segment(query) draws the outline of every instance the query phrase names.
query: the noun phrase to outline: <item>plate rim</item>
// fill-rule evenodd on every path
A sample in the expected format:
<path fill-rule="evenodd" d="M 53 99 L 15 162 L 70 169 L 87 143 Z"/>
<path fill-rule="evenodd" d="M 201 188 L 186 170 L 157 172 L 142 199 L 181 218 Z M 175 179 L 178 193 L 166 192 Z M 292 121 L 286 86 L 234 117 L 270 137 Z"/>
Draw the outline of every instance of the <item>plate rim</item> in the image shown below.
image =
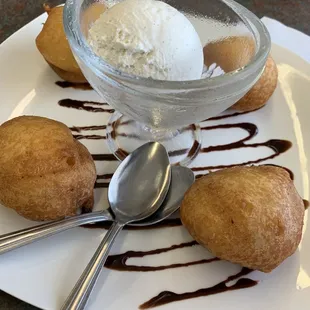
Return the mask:
<path fill-rule="evenodd" d="M 5 49 L 10 49 L 10 44 L 12 44 L 18 35 L 24 32 L 27 32 L 28 27 L 37 22 L 47 16 L 46 12 L 42 14 L 32 20 L 19 29 L 13 33 L 0 44 L 0 53 L 4 48 L 4 54 L 6 53 Z M 301 69 L 307 68 L 306 73 L 310 78 L 310 63 L 303 58 L 287 48 L 282 46 L 278 44 L 272 43 L 271 55 L 275 49 L 279 51 L 284 51 L 288 56 L 292 56 L 292 58 L 288 58 L 288 64 L 291 59 L 297 60 L 300 64 Z M 35 301 L 24 297 L 22 298 L 19 297 L 12 291 L 1 288 L 1 282 L 0 284 L 0 289 L 4 292 L 12 296 L 17 299 L 29 304 L 30 305 L 37 307 L 44 310 L 49 308 L 43 308 Z M 278 61 L 275 59 L 276 63 Z M 32 43 L 35 44 L 35 42 Z"/>

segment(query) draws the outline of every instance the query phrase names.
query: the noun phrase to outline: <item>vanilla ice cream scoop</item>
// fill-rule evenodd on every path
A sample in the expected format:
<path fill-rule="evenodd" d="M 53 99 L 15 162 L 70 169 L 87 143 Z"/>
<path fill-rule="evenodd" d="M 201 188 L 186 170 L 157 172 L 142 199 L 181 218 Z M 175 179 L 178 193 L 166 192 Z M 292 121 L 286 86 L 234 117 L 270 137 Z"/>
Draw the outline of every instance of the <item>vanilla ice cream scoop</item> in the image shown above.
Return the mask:
<path fill-rule="evenodd" d="M 134 75 L 161 80 L 167 80 L 182 81 L 200 79 L 203 71 L 203 48 L 199 37 L 195 29 L 191 23 L 184 15 L 174 8 L 164 2 L 152 0 L 126 0 L 115 5 L 103 13 L 94 23 L 89 30 L 88 37 L 88 41 L 95 53 L 101 57 L 108 63 L 120 70 Z"/>

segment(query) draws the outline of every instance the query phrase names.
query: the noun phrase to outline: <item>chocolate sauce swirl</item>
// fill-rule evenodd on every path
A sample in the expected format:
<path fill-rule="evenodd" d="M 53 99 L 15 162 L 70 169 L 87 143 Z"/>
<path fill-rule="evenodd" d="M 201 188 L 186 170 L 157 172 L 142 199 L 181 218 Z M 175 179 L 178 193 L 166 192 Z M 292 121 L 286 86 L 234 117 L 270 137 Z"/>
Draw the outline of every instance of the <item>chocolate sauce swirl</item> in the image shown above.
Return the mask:
<path fill-rule="evenodd" d="M 91 131 L 100 130 L 104 130 L 106 129 L 106 125 L 93 125 L 91 126 L 84 126 L 76 127 L 78 126 L 69 127 L 69 128 L 72 132 L 76 132 L 80 133 L 82 131 Z"/>
<path fill-rule="evenodd" d="M 109 183 L 105 182 L 100 183 L 102 182 L 95 182 L 94 188 L 96 189 L 99 188 L 108 188 L 109 187 Z"/>
<path fill-rule="evenodd" d="M 105 154 L 92 154 L 92 157 L 94 161 L 117 161 L 117 159 L 113 154 L 109 153 Z"/>
<path fill-rule="evenodd" d="M 254 110 L 241 112 L 236 112 L 229 114 L 224 114 L 209 118 L 210 119 L 203 120 L 205 121 L 209 121 L 220 120 L 232 117 L 236 117 L 242 115 L 249 114 L 259 110 L 263 108 L 264 107 L 260 107 L 260 108 Z"/>
<path fill-rule="evenodd" d="M 73 88 L 83 90 L 92 90 L 92 88 L 89 83 L 76 83 L 65 81 L 58 81 L 54 83 L 61 88 Z"/>
<path fill-rule="evenodd" d="M 100 112 L 113 113 L 114 111 L 114 109 L 105 109 L 100 106 L 106 106 L 107 104 L 108 103 L 104 103 L 92 101 L 84 101 L 69 99 L 63 99 L 58 102 L 59 106 L 76 109 L 78 110 L 82 110 L 90 112 Z"/>
<path fill-rule="evenodd" d="M 233 124 L 228 124 L 212 126 L 202 127 L 201 130 L 209 130 L 222 129 L 239 128 L 244 130 L 248 132 L 248 135 L 244 138 L 234 142 L 226 144 L 211 146 L 200 149 L 200 153 L 206 153 L 224 151 L 235 150 L 233 149 L 251 148 L 266 147 L 272 150 L 274 152 L 271 155 L 253 160 L 240 163 L 236 164 L 222 165 L 206 166 L 194 167 L 190 168 L 194 171 L 215 170 L 227 168 L 237 166 L 256 164 L 276 157 L 285 152 L 291 148 L 292 144 L 291 142 L 286 140 L 274 139 L 259 143 L 245 143 L 253 138 L 257 134 L 258 130 L 257 125 L 250 123 L 237 123 Z M 118 160 L 113 156 L 108 156 L 111 154 L 97 154 L 93 155 L 94 160 L 105 160 L 107 159 L 101 159 L 108 157 L 110 162 L 112 160 Z M 187 149 L 181 149 L 177 150 L 168 152 L 170 156 L 178 156 L 183 154 L 187 152 Z M 117 152 L 122 155 L 120 157 L 126 156 L 129 154 L 123 150 L 119 149 Z M 94 157 L 95 155 L 96 159 Z"/>
<path fill-rule="evenodd" d="M 164 291 L 138 307 L 144 309 L 152 308 L 173 302 L 193 298 L 212 295 L 228 291 L 251 287 L 257 284 L 257 281 L 245 278 L 239 278 L 249 274 L 253 270 L 246 268 L 242 268 L 242 270 L 236 274 L 228 277 L 227 279 L 211 287 L 200 289 L 196 291 L 178 294 L 170 291 Z M 210 259 L 205 259 L 184 263 L 156 266 L 127 265 L 126 263 L 129 258 L 139 258 L 151 255 L 156 255 L 187 247 L 192 247 L 199 244 L 195 241 L 189 242 L 158 249 L 147 251 L 130 251 L 117 255 L 110 255 L 105 263 L 105 267 L 113 270 L 135 272 L 151 272 L 184 267 L 187 267 L 200 264 L 212 263 L 221 260 L 215 257 Z M 237 279 L 239 279 L 233 286 L 227 286 L 227 283 Z"/>
<path fill-rule="evenodd" d="M 200 129 L 203 131 L 209 131 L 221 129 L 228 130 L 236 128 L 246 131 L 247 135 L 242 139 L 221 145 L 212 145 L 201 149 L 199 153 L 206 153 L 248 148 L 266 147 L 272 150 L 272 154 L 268 156 L 236 164 L 192 167 L 192 171 L 210 171 L 237 166 L 261 163 L 266 160 L 274 158 L 287 151 L 292 146 L 291 142 L 285 140 L 273 139 L 264 142 L 252 143 L 249 141 L 258 134 L 258 129 L 256 125 L 252 123 L 243 122 L 241 123 L 234 123 L 205 126 Z M 164 291 L 139 306 L 141 310 L 155 307 L 174 302 L 203 296 L 207 296 L 234 290 L 251 287 L 256 285 L 258 282 L 244 277 L 249 274 L 252 270 L 243 267 L 242 270 L 213 286 L 197 290 L 192 292 L 178 293 L 170 291 Z M 129 251 L 121 254 L 109 256 L 104 267 L 114 270 L 132 272 L 152 272 L 185 267 L 201 264 L 213 263 L 219 260 L 218 258 L 204 259 L 185 263 L 155 266 L 149 266 L 127 265 L 128 259 L 152 255 L 156 255 L 177 249 L 194 246 L 198 245 L 196 241 L 189 242 L 149 251 Z M 63 99 L 58 102 L 59 106 L 92 112 L 114 113 L 113 109 L 106 108 L 106 103 L 90 101 L 82 101 L 70 99 Z M 86 126 L 78 127 L 74 126 L 70 128 L 76 139 L 100 140 L 105 139 L 105 135 L 93 134 L 81 134 L 82 131 L 102 130 L 106 129 L 107 125 L 98 125 L 96 126 Z M 155 225 L 147 227 L 142 227 L 126 226 L 126 229 L 135 230 L 173 227 L 182 225 L 181 221 L 178 217 L 173 219 L 167 219 Z M 97 176 L 95 188 L 108 188 L 110 180 L 114 174 L 110 173 Z M 93 161 L 115 161 L 118 159 L 112 154 L 92 154 Z M 245 112 L 222 115 L 211 118 L 205 121 L 213 121 L 231 118 L 253 112 L 254 111 Z M 84 225 L 85 228 L 93 228 L 108 229 L 112 222 L 100 222 L 98 223 Z M 185 154 L 191 151 L 187 149 L 179 149 L 168 152 L 170 156 L 177 156 Z M 130 133 L 118 133 L 112 130 L 111 136 L 121 135 L 130 139 L 139 139 L 139 137 Z M 124 150 L 118 149 L 116 153 L 119 158 L 124 158 L 129 154 Z M 72 85 L 64 83 L 56 84 L 62 87 L 73 87 Z M 197 140 L 192 148 L 193 152 L 200 146 Z M 193 125 L 182 128 L 183 131 L 187 130 L 191 130 Z M 237 280 L 235 284 L 228 286 L 227 284 L 233 280 Z M 289 169 L 285 168 L 289 172 L 292 179 L 295 177 Z M 304 201 L 306 209 L 308 206 L 308 202 Z M 130 121 L 118 125 L 127 125 Z M 205 174 L 201 174 L 196 176 L 198 178 Z M 113 124 L 108 125 L 113 129 Z"/>
<path fill-rule="evenodd" d="M 172 269 L 176 268 L 187 267 L 195 265 L 215 262 L 221 259 L 214 257 L 210 259 L 204 259 L 190 262 L 186 263 L 180 263 L 167 265 L 157 266 L 147 266 L 127 265 L 126 263 L 128 259 L 133 258 L 141 258 L 146 256 L 155 255 L 187 247 L 191 247 L 199 244 L 195 241 L 184 243 L 178 245 L 174 245 L 169 247 L 163 248 L 147 251 L 129 251 L 125 253 L 117 255 L 110 255 L 105 263 L 105 267 L 111 269 L 121 271 L 149 272 L 152 271 L 160 271 L 168 269 Z"/>
<path fill-rule="evenodd" d="M 201 130 L 205 131 L 209 130 L 226 129 L 239 128 L 248 132 L 248 135 L 244 138 L 237 141 L 226 144 L 206 147 L 201 149 L 199 153 L 206 153 L 245 148 L 251 148 L 266 147 L 274 151 L 271 155 L 257 159 L 236 164 L 211 166 L 195 167 L 191 168 L 194 171 L 215 170 L 244 165 L 256 164 L 276 157 L 290 149 L 292 145 L 291 142 L 286 140 L 274 139 L 259 143 L 245 143 L 253 138 L 257 134 L 258 130 L 257 125 L 250 123 L 235 123 L 231 124 L 224 124 L 202 127 Z M 108 104 L 104 103 L 91 101 L 83 101 L 68 99 L 59 100 L 59 105 L 65 107 L 89 111 L 92 112 L 100 112 L 113 113 L 114 109 L 105 109 L 100 106 Z M 112 154 L 94 154 L 92 159 L 100 161 L 106 160 L 108 161 L 117 160 Z M 237 116 L 253 112 L 252 110 L 248 112 L 239 112 L 231 114 L 216 116 L 207 120 L 216 120 L 234 117 Z M 105 139 L 106 137 L 102 135 L 84 135 L 80 134 L 75 136 L 76 139 L 92 139 L 94 140 Z M 72 127 L 73 131 L 90 130 L 105 129 L 105 127 L 98 128 L 97 126 L 87 126 L 83 127 Z M 186 153 L 189 149 L 180 149 L 168 152 L 170 156 L 178 156 Z M 124 150 L 120 149 L 116 151 L 118 158 L 124 158 L 129 154 Z M 137 139 L 137 136 L 125 133 L 121 134 L 128 138 Z M 194 151 L 200 143 L 196 140 L 193 149 Z M 186 130 L 190 128 L 189 125 L 182 130 Z M 104 187 L 107 185 L 97 185 L 97 187 Z"/>
<path fill-rule="evenodd" d="M 235 142 L 233 142 L 228 144 L 213 146 L 208 147 L 210 148 L 202 148 L 199 152 L 205 153 L 215 151 L 224 151 L 233 149 L 242 145 L 242 143 L 251 139 L 257 134 L 258 130 L 257 126 L 255 124 L 249 123 L 235 123 L 233 124 L 225 124 L 210 126 L 201 127 L 200 129 L 203 131 L 208 131 L 220 129 L 228 129 L 237 128 L 242 129 L 248 132 L 248 135 L 244 138 Z M 180 150 L 171 151 L 169 152 L 169 156 L 177 156 L 185 154 L 188 150 L 189 149 L 178 149 Z M 187 127 L 182 129 L 185 130 L 189 130 L 190 128 L 191 127 Z M 197 148 L 198 141 L 195 141 L 194 146 L 196 146 Z"/>
<path fill-rule="evenodd" d="M 285 140 L 273 139 L 265 142 L 260 143 L 246 144 L 242 142 L 236 142 L 224 145 L 216 146 L 212 146 L 205 148 L 201 149 L 200 153 L 207 153 L 217 151 L 222 151 L 235 149 L 242 148 L 251 148 L 266 147 L 271 149 L 274 153 L 268 156 L 259 158 L 254 160 L 246 161 L 241 163 L 225 165 L 207 166 L 196 167 L 190 168 L 194 171 L 215 170 L 234 167 L 237 166 L 251 165 L 259 163 L 276 157 L 290 149 L 292 146 L 292 142 Z"/>
<path fill-rule="evenodd" d="M 105 140 L 106 138 L 106 136 L 98 135 L 84 135 L 80 134 L 78 135 L 73 135 L 74 138 L 78 140 L 86 139 L 91 140 Z"/>
<path fill-rule="evenodd" d="M 110 180 L 114 174 L 110 173 L 108 174 L 97 175 L 97 176 L 94 188 L 108 188 L 109 186 L 109 182 L 98 182 L 98 180 L 105 180 L 103 181 Z"/>
<path fill-rule="evenodd" d="M 189 299 L 205 296 L 213 295 L 221 293 L 240 289 L 247 288 L 255 286 L 258 282 L 251 279 L 245 278 L 239 278 L 249 274 L 253 270 L 246 268 L 242 268 L 242 270 L 236 274 L 230 276 L 225 280 L 213 286 L 206 288 L 200 289 L 196 291 L 183 293 L 178 294 L 170 291 L 164 291 L 160 293 L 146 302 L 139 306 L 140 309 L 147 309 L 152 308 L 174 302 Z M 237 279 L 240 279 L 236 283 L 231 286 L 227 286 L 227 283 Z"/>
<path fill-rule="evenodd" d="M 97 180 L 107 180 L 112 178 L 113 174 L 114 173 L 109 173 L 107 174 L 97 175 Z"/>

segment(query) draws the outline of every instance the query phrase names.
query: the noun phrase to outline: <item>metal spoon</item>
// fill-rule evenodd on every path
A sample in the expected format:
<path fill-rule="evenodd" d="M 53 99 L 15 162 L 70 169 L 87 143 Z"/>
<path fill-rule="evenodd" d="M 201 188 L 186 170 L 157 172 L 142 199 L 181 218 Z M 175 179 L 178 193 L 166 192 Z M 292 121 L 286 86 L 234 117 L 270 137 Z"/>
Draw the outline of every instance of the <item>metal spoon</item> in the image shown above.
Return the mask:
<path fill-rule="evenodd" d="M 106 221 L 113 221 L 114 219 L 109 210 L 105 210 L 76 216 L 43 224 L 13 232 L 0 236 L 0 254 L 13 250 L 26 245 L 70 229 L 76 227 L 87 224 Z M 151 216 L 141 221 L 129 223 L 130 226 L 147 226 L 155 224 L 171 215 L 178 210 L 180 204 L 186 191 L 194 183 L 194 174 L 190 169 L 180 166 L 173 166 L 171 169 L 171 181 L 168 193 L 163 203 L 158 211 Z"/>
<path fill-rule="evenodd" d="M 155 224 L 165 219 L 174 213 L 178 210 L 186 192 L 189 188 L 195 181 L 195 176 L 191 169 L 185 167 L 179 166 L 173 166 L 171 172 L 171 182 L 170 187 L 165 200 L 159 210 L 149 217 L 141 221 L 135 222 L 128 224 L 131 226 L 147 226 Z"/>
<path fill-rule="evenodd" d="M 129 155 L 120 165 L 114 174 L 111 180 L 108 192 L 108 197 L 111 208 L 115 216 L 115 221 L 109 229 L 94 255 L 78 281 L 61 309 L 84 309 L 90 295 L 108 256 L 109 252 L 116 237 L 125 225 L 134 221 L 141 220 L 153 214 L 160 207 L 164 200 L 170 186 L 171 168 L 166 150 L 162 145 L 156 142 L 152 142 L 144 145 Z"/>

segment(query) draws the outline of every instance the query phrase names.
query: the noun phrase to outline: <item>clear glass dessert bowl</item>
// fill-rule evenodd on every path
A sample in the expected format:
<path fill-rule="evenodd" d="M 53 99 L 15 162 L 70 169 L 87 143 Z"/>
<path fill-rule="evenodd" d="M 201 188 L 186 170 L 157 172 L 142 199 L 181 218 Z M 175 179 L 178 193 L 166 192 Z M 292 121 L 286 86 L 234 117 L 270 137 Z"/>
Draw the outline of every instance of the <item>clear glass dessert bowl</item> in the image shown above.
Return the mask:
<path fill-rule="evenodd" d="M 64 27 L 69 43 L 82 71 L 91 85 L 108 104 L 112 106 L 115 110 L 107 125 L 107 139 L 110 149 L 120 161 L 129 153 L 147 141 L 159 141 L 164 144 L 170 154 L 171 162 L 186 165 L 197 155 L 201 146 L 201 136 L 199 126 L 199 122 L 215 116 L 227 109 L 243 97 L 259 78 L 263 71 L 270 49 L 270 37 L 265 27 L 255 15 L 239 4 L 231 0 L 170 0 L 164 1 L 176 8 L 181 12 L 191 21 L 200 37 L 204 50 L 206 70 L 201 79 L 189 81 L 169 81 L 155 80 L 131 75 L 120 71 L 110 65 L 94 53 L 87 41 L 88 30 L 103 11 L 120 1 L 67 0 L 64 12 Z M 217 74 L 219 66 L 226 72 Z"/>

